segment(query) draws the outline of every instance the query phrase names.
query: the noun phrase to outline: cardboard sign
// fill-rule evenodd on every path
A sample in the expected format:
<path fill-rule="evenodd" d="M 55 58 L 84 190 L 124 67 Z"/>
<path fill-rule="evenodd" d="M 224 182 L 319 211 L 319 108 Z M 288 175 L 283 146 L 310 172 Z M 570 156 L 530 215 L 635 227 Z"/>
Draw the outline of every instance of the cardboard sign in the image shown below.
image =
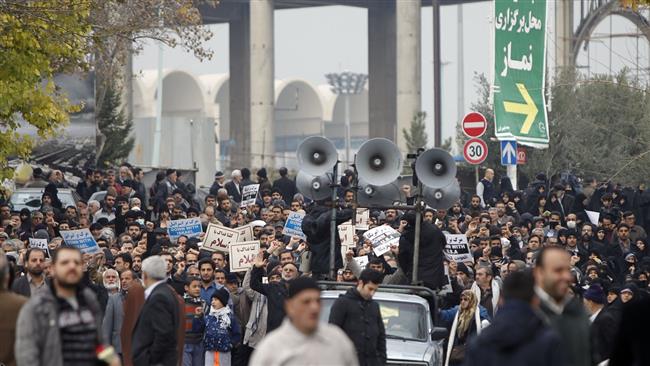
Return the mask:
<path fill-rule="evenodd" d="M 364 233 L 364 238 L 370 241 L 374 252 L 376 256 L 380 256 L 389 251 L 392 245 L 399 245 L 399 240 L 401 235 L 398 231 L 387 225 L 383 225 L 372 229 Z"/>
<path fill-rule="evenodd" d="M 199 237 L 203 231 L 201 222 L 199 218 L 196 217 L 194 218 L 175 220 L 170 221 L 167 228 L 168 233 L 171 241 L 174 242 L 181 236 L 185 236 L 189 238 L 195 237 Z"/>
<path fill-rule="evenodd" d="M 245 241 L 247 242 L 232 243 L 229 248 L 229 254 L 230 272 L 245 272 L 254 265 L 255 260 L 260 248 L 260 241 Z"/>
<path fill-rule="evenodd" d="M 212 223 L 208 225 L 202 248 L 211 251 L 215 251 L 228 252 L 230 245 L 239 242 L 239 231 L 216 225 Z"/>
<path fill-rule="evenodd" d="M 242 201 L 240 205 L 242 207 L 247 207 L 255 204 L 257 197 L 259 189 L 260 184 L 252 184 L 244 187 L 243 186 L 242 193 Z"/>
<path fill-rule="evenodd" d="M 302 239 L 306 239 L 306 235 L 303 233 L 301 228 L 303 219 L 306 213 L 296 212 L 291 212 L 288 217 L 285 224 L 284 228 L 282 232 L 285 235 L 298 237 Z"/>
<path fill-rule="evenodd" d="M 355 247 L 354 239 L 355 231 L 355 227 L 349 223 L 345 223 L 338 226 L 338 233 L 342 246 L 351 247 Z"/>
<path fill-rule="evenodd" d="M 47 250 L 48 248 L 48 243 L 47 239 L 43 239 L 29 238 L 29 247 L 32 248 L 38 248 L 43 250 Z"/>
<path fill-rule="evenodd" d="M 370 213 L 369 209 L 365 208 L 357 208 L 355 225 L 356 230 L 360 230 L 364 231 L 369 229 L 370 215 Z"/>
<path fill-rule="evenodd" d="M 465 234 L 451 234 L 445 233 L 446 239 L 446 243 L 445 247 L 443 251 L 448 260 L 452 260 L 456 262 L 474 262 L 473 256 L 470 250 L 467 238 Z"/>
<path fill-rule="evenodd" d="M 236 229 L 239 233 L 238 241 L 240 242 L 244 242 L 251 241 L 254 239 L 253 228 L 250 224 L 247 224 L 247 225 L 236 228 Z"/>
<path fill-rule="evenodd" d="M 88 253 L 91 254 L 102 252 L 92 235 L 89 229 L 87 228 L 85 229 L 62 231 L 60 233 L 63 240 L 67 245 L 74 247 L 78 249 L 84 254 Z"/>
<path fill-rule="evenodd" d="M 361 269 L 361 270 L 365 269 L 369 262 L 369 258 L 368 255 L 364 255 L 366 256 L 355 257 L 353 258 L 357 264 Z"/>

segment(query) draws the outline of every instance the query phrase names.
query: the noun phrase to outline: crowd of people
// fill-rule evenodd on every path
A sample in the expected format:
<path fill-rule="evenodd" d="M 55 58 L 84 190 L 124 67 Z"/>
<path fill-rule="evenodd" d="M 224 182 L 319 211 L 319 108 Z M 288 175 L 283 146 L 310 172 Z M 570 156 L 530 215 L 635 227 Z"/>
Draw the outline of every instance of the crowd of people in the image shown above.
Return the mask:
<path fill-rule="evenodd" d="M 441 292 L 434 316 L 436 323 L 450 330 L 443 352 L 446 365 L 595 365 L 607 360 L 612 365 L 650 364 L 642 346 L 647 309 L 650 260 L 646 231 L 650 228 L 643 191 L 585 179 L 582 186 L 540 174 L 524 191 L 514 191 L 506 178 L 497 187 L 493 171 L 488 168 L 473 194 L 463 193 L 460 200 L 447 209 L 426 208 L 423 214 L 418 266 L 414 268 L 415 213 L 404 209 L 370 209 L 369 228 L 389 224 L 401 234 L 400 242 L 383 255 L 375 255 L 371 243 L 358 230 L 348 253 L 340 253 L 341 238 L 335 236 L 336 278 L 329 278 L 331 202 L 314 202 L 300 194 L 286 168 L 279 169 L 277 179 L 271 182 L 264 167 L 253 174 L 249 169 L 233 170 L 228 179 L 218 171 L 205 199 L 198 199 L 193 185 L 183 183 L 175 169 L 160 172 L 152 186 L 145 187 L 143 170 L 124 164 L 114 170 L 88 170 L 75 187 L 57 170 L 46 173 L 38 169 L 27 186 L 44 188 L 39 208 L 14 211 L 8 202 L 0 202 L 0 363 L 7 365 L 87 365 L 101 362 L 112 365 L 375 365 L 387 363 L 386 336 L 380 306 L 371 299 L 381 284 L 408 285 L 415 270 L 422 285 Z M 250 224 L 261 248 L 250 270 L 231 273 L 227 253 L 203 249 L 201 237 L 181 236 L 171 241 L 167 228 L 172 220 L 198 217 L 205 228 L 210 223 L 232 228 Z M 332 307 L 328 324 L 320 324 L 320 289 L 316 279 L 352 283 Z M 352 170 L 341 176 L 336 220 L 339 225 L 352 219 L 355 207 Z M 83 253 L 63 242 L 61 231 L 88 228 L 101 250 L 94 254 Z M 473 260 L 458 263 L 444 256 L 445 233 L 466 235 Z M 306 212 L 302 226 L 306 239 L 282 234 L 290 212 Z M 74 188 L 82 199 L 73 206 L 64 207 L 57 193 L 61 188 Z M 260 184 L 256 203 L 241 207 L 243 187 Z M 46 239 L 47 249 L 30 246 L 30 239 Z M 368 255 L 367 268 L 360 268 L 355 258 Z M 102 201 L 91 200 L 94 193 L 106 191 Z M 404 186 L 405 196 L 415 191 Z"/>

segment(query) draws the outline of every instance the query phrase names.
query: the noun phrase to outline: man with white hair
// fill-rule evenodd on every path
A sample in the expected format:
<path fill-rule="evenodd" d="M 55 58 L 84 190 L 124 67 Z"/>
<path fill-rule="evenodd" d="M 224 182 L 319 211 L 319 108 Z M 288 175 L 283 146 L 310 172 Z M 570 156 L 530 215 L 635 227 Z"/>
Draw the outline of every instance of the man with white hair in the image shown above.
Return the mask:
<path fill-rule="evenodd" d="M 231 174 L 231 178 L 232 178 L 230 182 L 226 183 L 225 187 L 229 195 L 236 203 L 240 203 L 242 199 L 241 193 L 241 189 L 242 175 L 240 170 L 233 170 Z"/>
<path fill-rule="evenodd" d="M 132 335 L 133 365 L 153 365 L 176 366 L 178 362 L 177 343 L 177 337 L 180 324 L 180 305 L 174 290 L 166 282 L 167 264 L 161 256 L 152 256 L 145 259 L 142 263 L 142 278 L 145 288 L 145 302 L 142 308 Z"/>
<path fill-rule="evenodd" d="M 103 280 L 103 284 L 107 291 L 109 296 L 116 294 L 120 291 L 120 284 L 119 275 L 117 271 L 113 269 L 108 269 L 102 274 Z"/>
<path fill-rule="evenodd" d="M 94 218 L 95 213 L 101 209 L 101 205 L 99 201 L 95 200 L 92 200 L 88 201 L 88 210 L 91 218 Z"/>

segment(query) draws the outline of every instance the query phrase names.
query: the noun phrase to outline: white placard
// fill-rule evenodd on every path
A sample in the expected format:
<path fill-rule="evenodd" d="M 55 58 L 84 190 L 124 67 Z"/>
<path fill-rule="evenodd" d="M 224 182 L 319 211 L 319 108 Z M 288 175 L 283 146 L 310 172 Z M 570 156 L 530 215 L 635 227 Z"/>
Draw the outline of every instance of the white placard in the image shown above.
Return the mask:
<path fill-rule="evenodd" d="M 380 256 L 389 251 L 392 244 L 393 245 L 399 245 L 399 242 L 401 234 L 396 230 L 390 226 L 386 225 L 382 225 L 365 232 L 363 237 L 371 242 L 374 252 L 376 256 Z"/>
<path fill-rule="evenodd" d="M 462 263 L 469 262 L 475 262 L 469 246 L 467 238 L 465 234 L 451 234 L 445 233 L 446 241 L 445 247 L 443 251 L 447 259 Z"/>
<path fill-rule="evenodd" d="M 356 215 L 356 221 L 355 226 L 356 230 L 360 230 L 364 231 L 369 229 L 369 223 L 370 213 L 369 209 L 365 208 L 357 208 Z"/>
<path fill-rule="evenodd" d="M 593 211 L 585 210 L 586 213 L 592 225 L 598 225 L 599 221 L 600 213 L 598 212 Z"/>
<path fill-rule="evenodd" d="M 63 239 L 64 243 L 68 245 L 76 248 L 80 250 L 84 254 L 88 253 L 91 254 L 100 253 L 101 251 L 90 230 L 87 228 L 85 229 L 62 231 L 60 233 Z"/>
<path fill-rule="evenodd" d="M 253 266 L 257 255 L 258 255 L 260 247 L 260 241 L 246 241 L 248 242 L 232 243 L 229 248 L 229 253 L 230 272 L 244 272 Z"/>
<path fill-rule="evenodd" d="M 238 242 L 246 242 L 251 241 L 254 239 L 253 228 L 250 223 L 246 225 L 242 226 L 235 229 L 239 232 Z"/>
<path fill-rule="evenodd" d="M 207 228 L 202 248 L 211 251 L 215 251 L 228 252 L 230 245 L 239 241 L 239 233 L 238 231 L 214 224 L 210 223 Z"/>
<path fill-rule="evenodd" d="M 260 184 L 251 184 L 244 187 L 243 186 L 242 193 L 242 201 L 240 205 L 242 207 L 247 207 L 255 204 L 257 197 L 259 189 Z"/>
<path fill-rule="evenodd" d="M 353 258 L 357 264 L 361 269 L 361 270 L 365 269 L 369 262 L 369 258 L 368 255 L 364 255 L 366 256 L 355 257 Z"/>

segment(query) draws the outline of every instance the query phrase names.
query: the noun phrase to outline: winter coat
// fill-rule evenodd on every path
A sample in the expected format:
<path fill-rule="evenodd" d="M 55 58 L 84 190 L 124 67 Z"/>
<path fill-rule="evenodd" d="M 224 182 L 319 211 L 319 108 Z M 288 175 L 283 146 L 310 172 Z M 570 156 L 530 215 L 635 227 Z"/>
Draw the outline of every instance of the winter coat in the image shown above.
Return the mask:
<path fill-rule="evenodd" d="M 252 302 L 250 314 L 248 322 L 246 325 L 245 333 L 243 343 L 253 348 L 265 337 L 267 330 L 268 315 L 267 300 L 266 296 L 254 290 L 250 287 L 251 275 L 251 270 L 246 272 L 246 274 L 242 286 L 244 288 L 246 295 Z"/>
<path fill-rule="evenodd" d="M 104 316 L 102 325 L 102 329 L 104 336 L 108 343 L 112 345 L 117 353 L 122 354 L 121 339 L 121 332 L 124 315 L 124 308 L 123 306 L 126 295 L 123 291 L 115 294 L 110 295 Z"/>
<path fill-rule="evenodd" d="M 15 355 L 17 364 L 35 366 L 41 365 L 54 366 L 63 366 L 63 359 L 61 337 L 58 321 L 59 304 L 51 290 L 34 295 L 22 308 L 17 319 L 16 334 Z M 93 315 L 96 325 L 98 343 L 104 343 L 101 332 L 102 317 L 99 303 L 91 290 L 87 288 L 81 288 L 80 294 Z"/>
<path fill-rule="evenodd" d="M 304 218 L 302 224 L 302 231 L 306 235 L 309 246 L 312 253 L 310 266 L 314 279 L 320 274 L 329 274 L 330 250 L 331 209 L 321 206 L 314 206 L 310 212 Z M 343 263 L 341 255 L 341 242 L 339 236 L 335 234 L 335 269 L 343 268 Z M 352 209 L 337 210 L 336 217 L 336 224 L 337 226 L 351 219 L 352 215 Z"/>
<path fill-rule="evenodd" d="M 610 358 L 613 348 L 615 344 L 620 322 L 620 314 L 614 309 L 603 308 L 598 314 L 591 325 L 590 332 L 593 359 L 596 364 Z"/>
<path fill-rule="evenodd" d="M 266 333 L 269 333 L 280 326 L 285 316 L 284 302 L 288 295 L 287 283 L 283 281 L 277 284 L 270 283 L 268 284 L 262 284 L 263 268 L 252 267 L 251 278 L 250 284 L 251 288 L 261 294 L 266 296 L 267 300 L 267 306 L 268 312 Z"/>
<path fill-rule="evenodd" d="M 282 194 L 283 199 L 288 206 L 293 199 L 294 195 L 298 192 L 296 186 L 295 181 L 285 176 L 280 178 L 273 182 L 273 189 L 277 188 Z"/>
<path fill-rule="evenodd" d="M 18 317 L 19 312 L 22 307 L 28 300 L 26 297 L 9 292 L 11 291 L 0 290 L 0 343 L 3 347 L 0 347 L 0 364 L 3 364 L 7 366 L 15 366 L 16 362 L 14 356 L 14 345 L 16 338 L 16 320 Z"/>
<path fill-rule="evenodd" d="M 217 316 L 209 314 L 205 316 L 205 323 L 204 346 L 205 350 L 209 351 L 230 352 L 235 344 L 239 343 L 241 339 L 241 330 L 238 322 L 232 311 L 228 310 L 228 316 L 230 324 L 227 325 L 222 323 Z"/>
<path fill-rule="evenodd" d="M 566 365 L 571 366 L 587 366 L 591 365 L 591 351 L 589 331 L 589 320 L 584 309 L 581 298 L 574 297 L 565 305 L 561 314 L 555 313 L 543 298 L 540 305 L 544 318 L 560 336 L 565 350 L 565 355 Z"/>
<path fill-rule="evenodd" d="M 338 326 L 345 332 L 355 345 L 360 366 L 367 365 L 380 365 L 386 363 L 386 337 L 385 330 L 380 311 L 379 304 L 374 301 L 365 299 L 361 296 L 356 288 L 350 288 L 345 294 L 340 295 L 332 307 L 329 318 L 329 322 Z"/>
<path fill-rule="evenodd" d="M 509 300 L 501 309 L 489 327 L 485 328 L 481 334 L 470 341 L 465 357 L 465 366 L 483 365 L 488 366 L 516 365 L 539 366 L 559 366 L 565 364 L 561 349 L 562 345 L 559 335 L 549 328 L 544 322 L 532 309 L 529 304 L 516 300 Z"/>
<path fill-rule="evenodd" d="M 444 284 L 444 269 L 443 260 L 444 258 L 443 249 L 446 243 L 446 239 L 442 231 L 431 223 L 423 221 L 421 227 L 418 274 L 418 279 L 423 282 L 425 286 L 435 290 L 441 288 Z M 400 267 L 402 268 L 408 278 L 412 278 L 413 268 L 413 255 L 414 249 L 415 229 L 414 225 L 409 224 L 405 229 L 401 236 L 399 243 L 399 253 L 398 258 Z"/>

